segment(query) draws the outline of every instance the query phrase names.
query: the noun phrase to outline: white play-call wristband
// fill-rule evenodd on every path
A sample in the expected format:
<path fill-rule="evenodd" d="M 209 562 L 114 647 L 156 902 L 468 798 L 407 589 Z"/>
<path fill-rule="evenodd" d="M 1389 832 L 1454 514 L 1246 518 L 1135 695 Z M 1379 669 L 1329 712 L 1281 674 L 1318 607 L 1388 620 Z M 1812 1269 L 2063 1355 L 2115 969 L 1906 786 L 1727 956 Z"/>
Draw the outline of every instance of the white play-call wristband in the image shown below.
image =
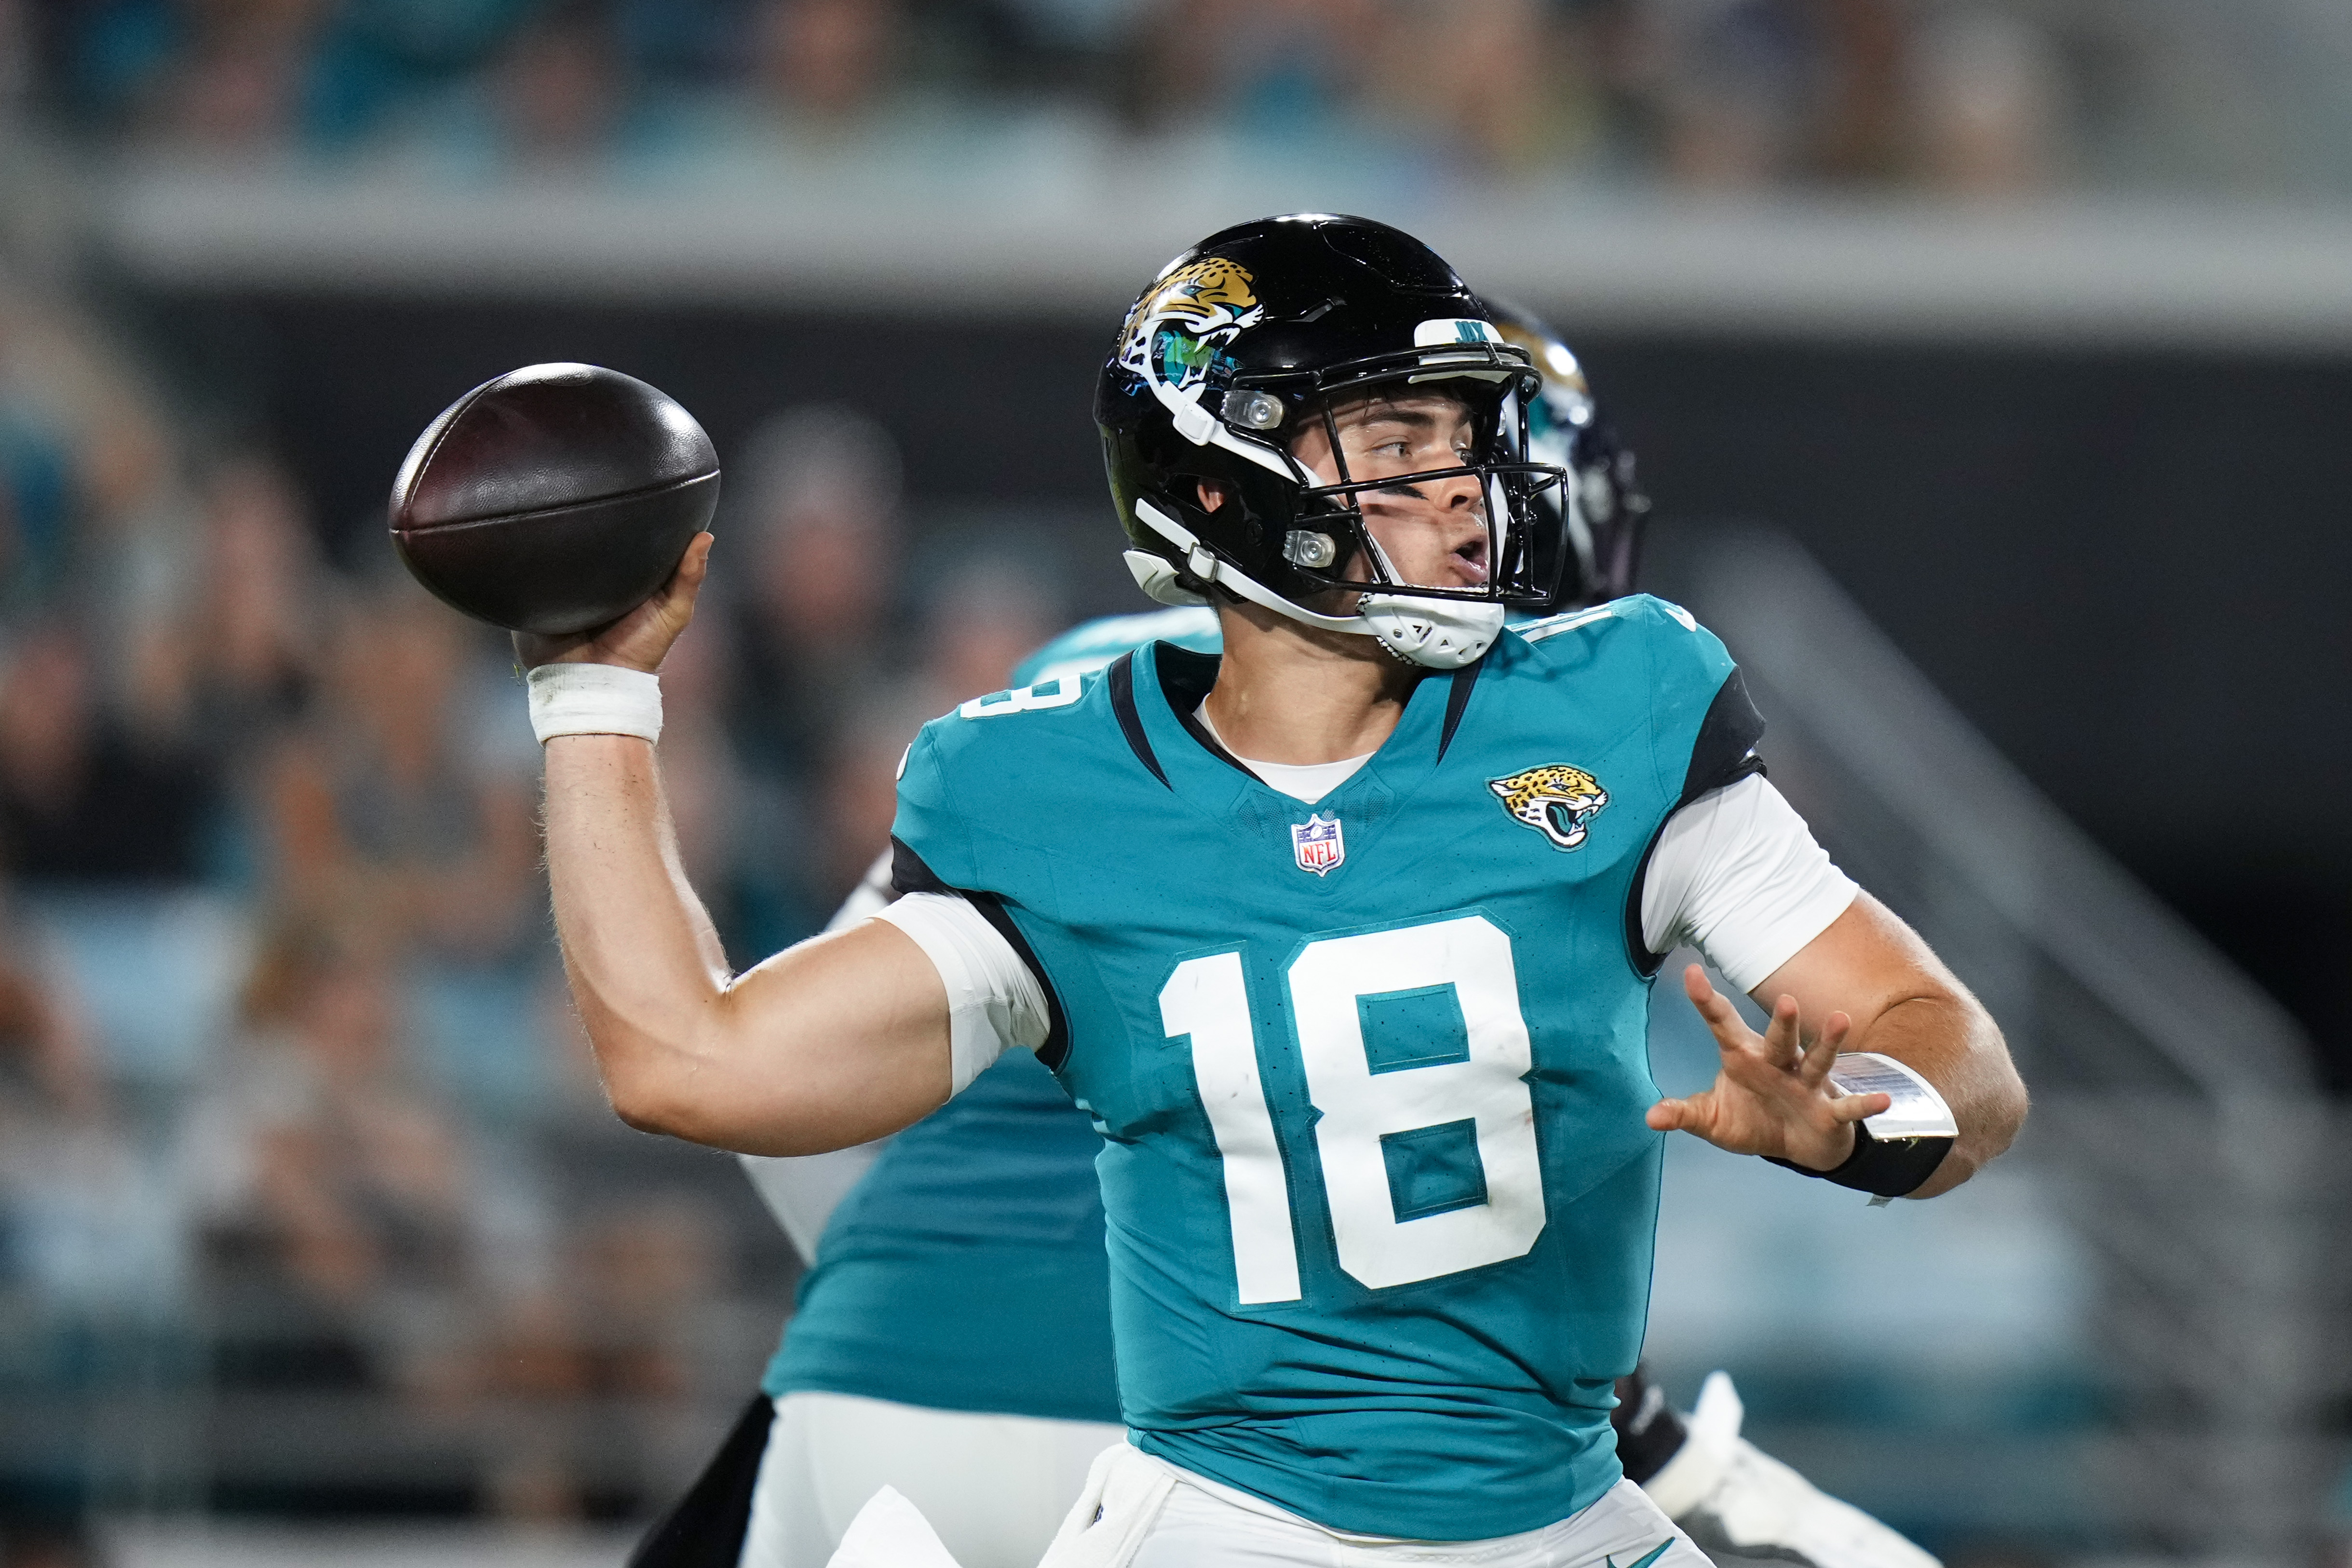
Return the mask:
<path fill-rule="evenodd" d="M 657 743 L 664 721 L 657 677 L 650 673 L 604 663 L 569 662 L 541 665 L 528 671 L 530 711 L 535 736 L 542 744 L 554 736 L 575 734 L 625 734 Z"/>

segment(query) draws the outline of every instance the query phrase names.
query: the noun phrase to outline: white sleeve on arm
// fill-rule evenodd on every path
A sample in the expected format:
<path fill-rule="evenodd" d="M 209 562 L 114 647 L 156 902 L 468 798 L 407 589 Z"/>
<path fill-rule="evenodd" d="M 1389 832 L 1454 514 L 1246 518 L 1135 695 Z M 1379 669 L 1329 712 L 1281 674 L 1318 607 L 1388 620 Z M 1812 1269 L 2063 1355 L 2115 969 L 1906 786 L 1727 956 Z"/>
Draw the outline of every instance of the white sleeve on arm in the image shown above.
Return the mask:
<path fill-rule="evenodd" d="M 906 895 L 873 916 L 897 926 L 918 943 L 931 960 L 946 987 L 950 1012 L 951 1092 L 959 1092 L 1009 1047 L 1034 1048 L 1045 1041 L 1050 1026 L 1046 999 L 1038 978 L 1004 936 L 967 900 L 956 895 L 919 892 Z"/>
<path fill-rule="evenodd" d="M 1685 942 L 1695 947 L 1742 993 L 1750 991 L 1832 924 L 1850 904 L 1859 889 L 1831 860 L 1800 816 L 1763 775 L 1751 775 L 1699 797 L 1670 816 L 1654 850 L 1642 895 L 1643 942 L 1656 954 Z"/>

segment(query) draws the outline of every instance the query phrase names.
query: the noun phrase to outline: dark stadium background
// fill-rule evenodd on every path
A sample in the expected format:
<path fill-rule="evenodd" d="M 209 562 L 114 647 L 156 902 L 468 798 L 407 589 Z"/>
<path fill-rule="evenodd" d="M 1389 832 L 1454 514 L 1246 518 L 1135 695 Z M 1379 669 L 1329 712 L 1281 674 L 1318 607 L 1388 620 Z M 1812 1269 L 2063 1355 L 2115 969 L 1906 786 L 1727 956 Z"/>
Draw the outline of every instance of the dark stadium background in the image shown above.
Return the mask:
<path fill-rule="evenodd" d="M 1957 705 L 2079 824 L 2296 1013 L 2338 1092 L 2352 1091 L 2352 1031 L 2340 1005 L 2343 954 L 2352 949 L 2352 724 L 2344 720 L 2352 640 L 2352 358 L 2339 354 L 1987 348 L 1622 336 L 1570 301 L 1538 301 L 1577 346 L 1607 407 L 1639 453 L 1665 552 L 1677 519 L 1769 521 L 1800 539 Z M 456 393 L 521 363 L 578 358 L 628 370 L 684 400 L 726 451 L 782 397 L 845 400 L 879 418 L 902 446 L 915 527 L 977 507 L 1038 503 L 1088 607 L 1108 614 L 1136 602 L 1117 563 L 1086 395 L 1108 340 L 1099 322 L 215 295 L 137 297 L 191 384 L 214 388 L 215 418 L 275 445 L 308 485 L 341 560 L 382 553 L 385 481 L 411 438 Z"/>

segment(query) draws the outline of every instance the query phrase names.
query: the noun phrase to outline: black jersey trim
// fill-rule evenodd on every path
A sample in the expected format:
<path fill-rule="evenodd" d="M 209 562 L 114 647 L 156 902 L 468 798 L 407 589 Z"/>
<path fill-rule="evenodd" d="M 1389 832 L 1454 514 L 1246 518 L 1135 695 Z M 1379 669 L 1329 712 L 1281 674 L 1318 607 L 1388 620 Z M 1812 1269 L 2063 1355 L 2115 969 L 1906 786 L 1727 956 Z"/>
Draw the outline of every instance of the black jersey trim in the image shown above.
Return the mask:
<path fill-rule="evenodd" d="M 1437 762 L 1442 762 L 1454 739 L 1466 710 L 1467 705 L 1486 660 L 1482 658 L 1453 673 L 1437 752 Z"/>
<path fill-rule="evenodd" d="M 1108 693 L 1121 731 L 1134 754 L 1163 786 L 1173 789 L 1151 745 L 1134 698 L 1132 668 L 1135 653 L 1131 650 L 1112 662 L 1107 673 Z"/>
<path fill-rule="evenodd" d="M 1202 654 L 1170 643 L 1156 644 L 1158 677 L 1174 717 L 1189 734 L 1213 755 L 1254 782 L 1263 783 L 1256 773 L 1228 751 L 1198 718 L 1198 711 L 1213 688 L 1222 661 L 1219 656 Z"/>
<path fill-rule="evenodd" d="M 941 880 L 909 847 L 893 836 L 892 885 L 901 896 L 919 891 L 964 898 L 1006 940 L 1036 980 L 1046 1002 L 1049 1026 L 1047 1037 L 1034 1053 L 1047 1069 L 1058 1071 L 1068 1057 L 1070 1041 L 1066 1015 L 1057 994 L 1034 949 L 1005 910 L 1002 898 L 994 893 L 954 888 Z"/>
<path fill-rule="evenodd" d="M 1681 808 L 1706 794 L 1753 774 L 1765 774 L 1767 767 L 1756 750 L 1766 723 L 1748 692 L 1740 670 L 1735 667 L 1718 689 L 1708 708 L 1694 743 L 1680 794 L 1645 847 L 1632 881 L 1623 912 L 1626 951 L 1637 973 L 1654 977 L 1667 955 L 1648 951 L 1643 929 L 1641 908 L 1650 865 L 1667 821 Z"/>
<path fill-rule="evenodd" d="M 1644 849 L 1630 886 L 1623 911 L 1624 940 L 1628 956 L 1636 973 L 1646 978 L 1654 976 L 1667 955 L 1652 952 L 1647 948 L 1641 910 L 1648 870 L 1664 826 L 1663 820 Z"/>
<path fill-rule="evenodd" d="M 1161 685 L 1177 721 L 1210 753 L 1248 777 L 1262 783 L 1255 772 L 1238 759 L 1199 721 L 1198 711 L 1213 685 L 1219 663 L 1216 656 L 1204 655 L 1171 644 L 1162 646 L 1158 667 Z M 1454 672 L 1436 757 L 1441 763 L 1454 736 L 1485 662 L 1484 658 Z"/>
<path fill-rule="evenodd" d="M 1755 750 L 1765 730 L 1765 721 L 1748 692 L 1741 671 L 1735 667 L 1718 689 L 1710 704 L 1694 744 L 1677 807 L 1746 776 L 1765 771 Z"/>

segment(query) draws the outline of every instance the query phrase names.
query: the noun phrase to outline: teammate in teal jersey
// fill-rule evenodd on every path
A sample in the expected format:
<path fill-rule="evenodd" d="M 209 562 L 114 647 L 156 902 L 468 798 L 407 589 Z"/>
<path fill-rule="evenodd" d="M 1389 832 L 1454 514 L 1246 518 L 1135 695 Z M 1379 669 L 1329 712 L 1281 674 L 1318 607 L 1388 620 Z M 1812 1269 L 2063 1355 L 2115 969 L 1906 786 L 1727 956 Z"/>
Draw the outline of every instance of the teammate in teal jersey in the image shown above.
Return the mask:
<path fill-rule="evenodd" d="M 1108 1454 L 1056 1558 L 1140 1563 L 1328 1561 L 1346 1542 L 1411 1541 L 1422 1560 L 1580 1563 L 1696 1554 L 1617 1473 L 1607 1436 L 1608 1384 L 1633 1364 L 1643 1304 L 1659 1132 L 1677 1128 L 1874 1191 L 1934 1193 L 1960 1182 L 2013 1135 L 2023 1100 L 1990 1020 L 1899 923 L 1759 825 L 1778 798 L 1744 786 L 1755 727 L 1721 647 L 1671 607 L 1636 599 L 1516 634 L 1498 632 L 1505 603 L 1541 597 L 1530 496 L 1549 479 L 1522 455 L 1528 366 L 1443 264 L 1408 237 L 1362 221 L 1308 217 L 1230 230 L 1163 273 L 1132 315 L 1097 402 L 1138 580 L 1158 596 L 1215 596 L 1225 637 L 1223 666 L 1158 647 L 1098 677 L 982 700 L 925 731 L 901 783 L 902 900 L 885 917 L 730 977 L 665 844 L 658 785 L 641 717 L 580 714 L 548 745 L 550 865 L 573 987 L 616 1107 L 631 1121 L 728 1146 L 785 1153 L 859 1142 L 924 1114 L 1011 1043 L 1033 1046 L 1100 1122 L 1122 1402 L 1135 1447 Z M 1760 1037 L 1692 970 L 1685 984 L 1724 1049 L 1713 1089 L 1657 1102 L 1639 1057 L 1652 957 L 1680 933 L 1774 1009 Z M 595 638 L 522 649 L 548 710 L 652 668 L 688 616 L 709 548 L 698 544 L 665 594 Z M 1952 1135 L 1881 1143 L 1856 1130 L 1887 1098 L 1839 1092 L 1827 1074 L 1849 1040 L 1909 1067 L 1937 1090 Z M 1775 881 L 1717 843 L 1770 846 L 1793 870 Z"/>

